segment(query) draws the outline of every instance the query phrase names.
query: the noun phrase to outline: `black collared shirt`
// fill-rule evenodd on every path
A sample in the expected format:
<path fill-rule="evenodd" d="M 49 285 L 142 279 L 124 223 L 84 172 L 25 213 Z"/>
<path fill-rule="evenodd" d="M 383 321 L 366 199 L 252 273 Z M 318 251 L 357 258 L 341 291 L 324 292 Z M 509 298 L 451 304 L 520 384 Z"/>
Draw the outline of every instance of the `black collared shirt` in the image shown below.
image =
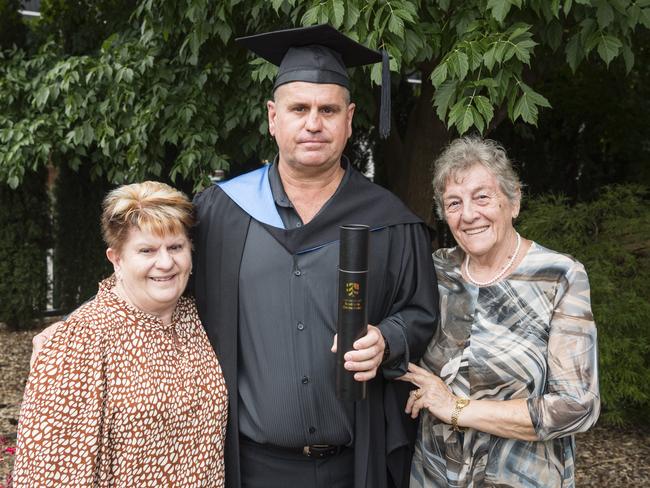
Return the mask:
<path fill-rule="evenodd" d="M 353 442 L 354 422 L 354 405 L 335 399 L 335 355 L 330 352 L 337 322 L 338 240 L 308 251 L 292 253 L 253 218 L 250 224 L 244 245 L 238 285 L 238 362 L 237 367 L 239 432 L 257 442 L 289 447 L 317 444 L 349 445 Z M 419 333 L 435 328 L 435 277 L 430 259 L 430 248 L 425 227 L 419 223 L 379 227 L 372 232 L 370 255 L 385 255 L 388 261 L 379 263 L 369 273 L 369 290 L 374 290 L 374 309 L 393 310 L 392 314 L 381 318 L 377 325 L 390 348 L 390 355 L 380 371 L 385 378 L 391 379 L 406 373 L 411 348 L 419 349 L 422 345 L 411 343 Z M 276 164 L 269 169 L 269 181 L 276 208 L 287 230 L 303 225 L 284 190 Z M 348 167 L 334 196 L 322 207 L 317 216 L 324 212 L 351 179 L 351 171 Z M 382 205 L 395 205 L 388 197 L 385 202 L 378 201 L 376 211 L 382 213 Z M 413 336 L 408 330 L 415 327 Z"/>
<path fill-rule="evenodd" d="M 312 444 L 348 445 L 353 439 L 353 405 L 337 400 L 335 393 L 335 355 L 330 350 L 336 330 L 338 244 L 332 243 L 310 252 L 292 255 L 269 234 L 260 224 L 253 220 L 247 236 L 240 270 L 239 291 L 239 362 L 238 376 L 240 433 L 258 442 L 290 447 Z M 285 192 L 275 163 L 269 170 L 270 185 L 276 206 L 286 228 L 295 228 L 303 224 Z M 350 175 L 346 172 L 340 187 Z"/>

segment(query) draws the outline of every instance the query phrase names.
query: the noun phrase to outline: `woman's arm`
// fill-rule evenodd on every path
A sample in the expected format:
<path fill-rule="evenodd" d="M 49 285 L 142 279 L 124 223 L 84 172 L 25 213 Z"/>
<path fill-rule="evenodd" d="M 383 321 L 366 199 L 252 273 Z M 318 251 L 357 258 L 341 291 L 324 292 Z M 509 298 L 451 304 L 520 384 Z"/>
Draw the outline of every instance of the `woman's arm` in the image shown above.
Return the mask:
<path fill-rule="evenodd" d="M 43 348 L 31 370 L 22 405 L 18 433 L 18 447 L 14 470 L 14 484 L 15 488 L 48 486 L 81 487 L 93 486 L 97 459 L 100 447 L 105 380 L 103 368 L 101 338 L 95 327 L 72 318 L 58 328 L 54 336 Z"/>
<path fill-rule="evenodd" d="M 462 409 L 458 417 L 458 426 L 467 427 L 501 437 L 530 441 L 539 440 L 535 431 L 528 411 L 526 399 L 516 399 L 512 400 L 493 401 L 485 400 L 472 400 L 468 406 Z"/>
<path fill-rule="evenodd" d="M 546 440 L 585 431 L 596 422 L 600 409 L 597 367 L 597 351 L 596 330 L 591 311 L 588 279 L 583 266 L 576 261 L 564 278 L 558 290 L 550 325 L 547 358 L 548 371 L 545 392 L 541 395 L 525 399 L 503 400 L 472 400 L 458 414 L 458 426 L 471 428 L 502 437 L 531 441 Z M 451 423 L 451 416 L 457 399 L 441 379 L 423 368 L 410 364 L 408 373 L 398 379 L 414 383 L 419 389 L 413 391 L 407 403 L 406 411 L 416 418 L 421 408 L 426 408 L 435 416 L 444 422 Z"/>
<path fill-rule="evenodd" d="M 539 439 L 546 440 L 585 431 L 596 423 L 600 410 L 600 401 L 598 377 L 597 333 L 591 309 L 588 277 L 582 264 L 575 261 L 558 288 L 555 301 L 549 336 L 547 359 L 548 367 L 546 390 L 544 394 L 528 399 L 527 404 L 535 431 Z"/>
<path fill-rule="evenodd" d="M 502 437 L 533 441 L 538 439 L 528 411 L 526 399 L 496 401 L 484 400 L 471 400 L 469 404 L 461 410 L 457 418 L 458 427 L 467 427 Z M 421 409 L 426 408 L 435 416 L 446 423 L 451 424 L 451 417 L 458 399 L 441 379 L 432 373 L 412 363 L 408 365 L 410 371 L 399 379 L 419 386 L 419 390 L 413 390 L 407 403 L 406 410 L 414 419 L 418 416 Z"/>
<path fill-rule="evenodd" d="M 30 360 L 30 368 L 32 367 L 45 344 L 53 337 L 59 327 L 63 325 L 64 321 L 72 315 L 68 313 L 63 319 L 52 324 L 32 338 L 32 352 Z M 80 305 L 77 309 L 92 301 L 96 297 L 93 296 Z"/>

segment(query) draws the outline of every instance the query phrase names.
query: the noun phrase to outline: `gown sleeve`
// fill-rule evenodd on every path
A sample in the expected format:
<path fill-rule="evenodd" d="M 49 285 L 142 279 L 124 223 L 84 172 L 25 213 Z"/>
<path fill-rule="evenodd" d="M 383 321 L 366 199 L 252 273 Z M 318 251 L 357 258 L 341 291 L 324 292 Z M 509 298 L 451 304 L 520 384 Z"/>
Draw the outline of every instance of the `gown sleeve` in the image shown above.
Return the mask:
<path fill-rule="evenodd" d="M 391 254 L 389 266 L 394 268 L 393 274 L 396 278 L 395 291 L 390 314 L 377 325 L 390 349 L 390 354 L 382 366 L 383 375 L 387 379 L 393 379 L 406 373 L 410 362 L 417 362 L 424 353 L 438 324 L 438 287 L 431 252 L 430 238 L 425 227 L 420 224 L 408 224 L 394 227 L 393 249 L 399 251 Z"/>
<path fill-rule="evenodd" d="M 585 431 L 596 423 L 600 410 L 600 400 L 598 380 L 598 365 L 596 328 L 591 310 L 589 284 L 586 272 L 582 264 L 575 262 L 559 285 L 556 296 L 550 327 L 547 358 L 548 370 L 545 393 L 536 397 L 529 398 L 527 404 L 534 428 L 540 440 L 548 440 Z"/>
<path fill-rule="evenodd" d="M 102 429 L 104 394 L 104 372 L 100 334 L 92 324 L 78 320 L 73 316 L 64 323 L 44 347 L 31 370 L 23 399 L 18 430 L 18 447 L 13 476 L 15 488 L 32 487 L 86 487 L 95 486 L 95 477 Z"/>

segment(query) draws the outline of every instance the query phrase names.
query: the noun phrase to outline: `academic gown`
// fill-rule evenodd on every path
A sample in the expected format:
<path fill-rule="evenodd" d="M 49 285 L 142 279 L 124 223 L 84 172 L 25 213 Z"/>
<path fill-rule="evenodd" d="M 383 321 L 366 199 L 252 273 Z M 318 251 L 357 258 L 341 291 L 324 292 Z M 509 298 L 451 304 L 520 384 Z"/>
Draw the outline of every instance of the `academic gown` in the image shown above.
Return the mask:
<path fill-rule="evenodd" d="M 340 224 L 367 224 L 372 230 L 369 247 L 368 300 L 368 323 L 378 324 L 385 318 L 399 312 L 407 322 L 404 331 L 409 347 L 407 361 L 416 362 L 423 354 L 438 323 L 438 297 L 429 236 L 424 224 L 393 194 L 369 181 L 348 164 L 351 175 L 347 182 L 312 221 L 297 229 L 284 230 L 268 186 L 267 167 L 231 180 L 230 188 L 210 187 L 195 197 L 198 223 L 194 236 L 194 262 L 192 286 L 200 317 L 221 364 L 229 395 L 229 411 L 225 452 L 226 487 L 240 488 L 237 373 L 238 357 L 238 302 L 240 265 L 252 214 L 290 253 L 305 252 L 338 239 Z M 368 383 L 367 399 L 356 403 L 354 434 L 355 464 L 355 488 L 408 487 L 410 464 L 417 426 L 404 412 L 410 386 L 404 382 L 388 381 L 381 373 Z"/>

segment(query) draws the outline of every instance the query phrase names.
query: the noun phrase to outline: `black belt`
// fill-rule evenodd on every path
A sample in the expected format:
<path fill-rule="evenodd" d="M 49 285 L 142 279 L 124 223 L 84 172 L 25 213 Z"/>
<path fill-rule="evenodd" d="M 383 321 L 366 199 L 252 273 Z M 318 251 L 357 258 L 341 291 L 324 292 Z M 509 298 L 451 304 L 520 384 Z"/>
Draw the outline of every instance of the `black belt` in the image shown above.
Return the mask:
<path fill-rule="evenodd" d="M 285 454 L 293 454 L 315 459 L 322 459 L 331 457 L 340 454 L 348 448 L 346 446 L 342 446 L 319 444 L 309 445 L 301 447 L 286 447 L 267 444 L 261 444 L 256 442 L 245 436 L 240 436 L 240 440 L 244 443 L 256 446 L 256 447 L 267 450 L 271 452 L 276 452 Z"/>
<path fill-rule="evenodd" d="M 346 448 L 346 446 L 324 445 L 310 445 L 308 446 L 304 446 L 301 448 L 296 448 L 305 456 L 312 458 L 321 459 L 326 458 L 337 455 L 343 452 Z"/>

